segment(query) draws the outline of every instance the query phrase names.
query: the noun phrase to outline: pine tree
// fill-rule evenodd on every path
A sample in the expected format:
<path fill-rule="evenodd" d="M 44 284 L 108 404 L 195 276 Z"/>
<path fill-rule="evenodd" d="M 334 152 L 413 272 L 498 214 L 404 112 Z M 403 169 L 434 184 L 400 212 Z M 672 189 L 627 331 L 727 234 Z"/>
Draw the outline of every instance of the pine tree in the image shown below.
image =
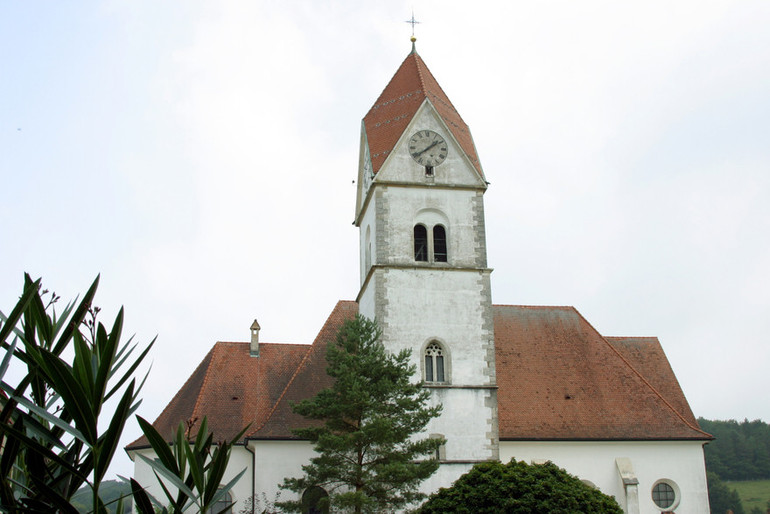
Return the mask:
<path fill-rule="evenodd" d="M 335 380 L 332 386 L 319 392 L 316 396 L 293 405 L 294 412 L 311 419 L 322 421 L 317 427 L 294 430 L 298 437 L 312 441 L 317 454 L 308 465 L 303 466 L 304 478 L 285 478 L 282 488 L 305 494 L 301 500 L 280 503 L 281 508 L 291 511 L 307 511 L 309 502 L 319 503 L 322 510 L 365 512 L 392 511 L 422 499 L 424 495 L 417 490 L 419 483 L 434 473 L 439 464 L 434 457 L 443 439 L 413 437 L 423 430 L 429 421 L 440 414 L 441 406 L 428 407 L 429 392 L 418 383 L 410 383 L 417 369 L 409 363 L 410 351 L 389 354 L 380 341 L 381 331 L 375 322 L 360 316 L 345 323 L 337 335 L 336 343 L 329 346 L 326 357 L 328 364 L 327 373 Z"/>

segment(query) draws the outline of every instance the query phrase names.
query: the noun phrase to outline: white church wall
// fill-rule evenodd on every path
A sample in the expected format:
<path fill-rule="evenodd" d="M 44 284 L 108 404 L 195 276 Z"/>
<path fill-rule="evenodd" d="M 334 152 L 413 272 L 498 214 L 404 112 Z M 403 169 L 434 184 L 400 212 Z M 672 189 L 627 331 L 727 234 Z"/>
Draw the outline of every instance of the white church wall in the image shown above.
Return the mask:
<path fill-rule="evenodd" d="M 359 221 L 360 253 L 360 282 L 362 286 L 370 268 L 367 264 L 372 265 L 377 263 L 377 228 L 375 224 L 375 209 L 371 199 L 370 204 Z M 367 259 L 367 251 L 370 253 Z M 369 237 L 367 242 L 367 232 Z"/>
<path fill-rule="evenodd" d="M 676 514 L 700 514 L 709 512 L 702 441 L 632 441 L 622 442 L 602 441 L 596 442 L 500 441 L 500 460 L 507 463 L 513 458 L 530 463 L 550 461 L 581 479 L 590 481 L 604 493 L 614 496 L 625 509 L 625 494 L 616 463 L 617 458 L 628 457 L 638 480 L 639 513 L 644 514 L 658 514 L 662 511 L 653 503 L 651 495 L 653 486 L 660 480 L 671 481 L 678 489 L 678 503 L 675 509 Z"/>
<path fill-rule="evenodd" d="M 405 349 L 412 349 L 412 363 L 418 368 L 418 379 L 422 364 L 420 350 L 429 340 L 436 339 L 448 350 L 451 367 L 449 381 L 456 386 L 489 384 L 489 377 L 482 373 L 488 367 L 486 349 L 483 342 L 490 337 L 482 327 L 484 319 L 479 297 L 483 293 L 482 272 L 449 272 L 429 269 L 411 270 L 390 269 L 386 272 L 383 279 L 387 286 L 387 300 L 388 320 L 399 320 L 384 326 L 384 339 L 389 349 L 395 352 Z"/>
<path fill-rule="evenodd" d="M 490 415 L 487 406 L 490 400 L 490 390 L 480 388 L 466 389 L 431 387 L 430 405 L 443 405 L 442 415 L 430 421 L 425 430 L 425 435 L 440 434 L 446 439 L 445 452 L 442 458 L 448 461 L 482 461 L 490 458 Z"/>
<path fill-rule="evenodd" d="M 253 440 L 248 443 L 254 454 L 254 491 L 263 509 L 265 497 L 269 502 L 275 502 L 278 498 L 282 501 L 299 498 L 296 494 L 290 491 L 280 489 L 279 484 L 283 483 L 283 479 L 289 477 L 301 477 L 303 474 L 301 466 L 309 463 L 311 458 L 316 455 L 310 442 L 304 441 L 281 441 Z"/>
<path fill-rule="evenodd" d="M 243 475 L 234 486 L 231 490 L 232 501 L 237 502 L 236 507 L 240 505 L 252 495 L 251 480 L 253 461 L 251 453 L 242 445 L 233 447 L 228 465 L 221 484 L 227 484 L 241 471 L 245 470 Z M 238 512 L 238 508 L 234 508 L 233 512 Z"/>
<path fill-rule="evenodd" d="M 165 499 L 165 496 L 150 466 L 135 454 L 140 454 L 151 460 L 156 457 L 155 453 L 151 450 L 147 449 L 133 451 L 134 455 L 132 457 L 134 461 L 134 471 L 133 478 L 144 487 L 147 493 L 159 500 Z"/>
<path fill-rule="evenodd" d="M 447 220 L 445 228 L 447 240 L 448 264 L 455 267 L 475 267 L 477 263 L 477 231 L 475 203 L 477 194 L 475 190 L 437 190 L 422 188 L 390 187 L 384 194 L 387 198 L 388 221 L 383 235 L 388 241 L 385 258 L 387 264 L 415 264 L 413 235 L 414 225 L 420 222 L 426 223 L 429 229 L 442 218 Z"/>

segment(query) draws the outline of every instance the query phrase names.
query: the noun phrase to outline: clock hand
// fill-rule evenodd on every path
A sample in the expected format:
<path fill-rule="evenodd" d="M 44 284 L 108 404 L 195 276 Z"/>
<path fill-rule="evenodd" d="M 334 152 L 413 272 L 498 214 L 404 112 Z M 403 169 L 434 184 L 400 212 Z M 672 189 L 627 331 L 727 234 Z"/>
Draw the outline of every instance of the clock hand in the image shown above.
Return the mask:
<path fill-rule="evenodd" d="M 439 141 L 434 141 L 433 143 L 419 153 L 418 155 L 422 155 L 423 154 L 435 146 L 438 145 Z"/>

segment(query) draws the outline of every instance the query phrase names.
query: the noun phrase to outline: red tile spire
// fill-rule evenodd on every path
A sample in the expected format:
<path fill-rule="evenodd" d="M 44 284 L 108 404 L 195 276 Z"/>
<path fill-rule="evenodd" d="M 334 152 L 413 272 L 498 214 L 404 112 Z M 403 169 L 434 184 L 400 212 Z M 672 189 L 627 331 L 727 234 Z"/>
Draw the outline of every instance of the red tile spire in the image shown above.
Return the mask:
<path fill-rule="evenodd" d="M 426 99 L 432 104 L 470 160 L 480 176 L 484 177 L 469 127 L 464 121 L 413 46 L 412 52 L 408 55 L 363 120 L 368 142 L 373 171 L 377 173 L 419 108 Z"/>

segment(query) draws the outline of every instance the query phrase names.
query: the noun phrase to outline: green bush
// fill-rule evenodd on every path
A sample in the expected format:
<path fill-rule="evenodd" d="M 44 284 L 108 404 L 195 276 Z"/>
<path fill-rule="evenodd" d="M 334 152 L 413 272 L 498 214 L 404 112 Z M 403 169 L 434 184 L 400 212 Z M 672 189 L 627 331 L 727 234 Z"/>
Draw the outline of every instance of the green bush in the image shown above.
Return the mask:
<path fill-rule="evenodd" d="M 457 513 L 490 514 L 510 513 L 515 514 L 548 513 L 552 514 L 569 513 L 613 513 L 622 514 L 622 510 L 613 497 L 604 494 L 550 462 L 540 465 L 530 465 L 522 461 L 511 460 L 508 464 L 493 462 L 478 464 L 460 478 L 449 488 L 442 488 L 428 499 L 417 512 L 423 514 Z"/>

